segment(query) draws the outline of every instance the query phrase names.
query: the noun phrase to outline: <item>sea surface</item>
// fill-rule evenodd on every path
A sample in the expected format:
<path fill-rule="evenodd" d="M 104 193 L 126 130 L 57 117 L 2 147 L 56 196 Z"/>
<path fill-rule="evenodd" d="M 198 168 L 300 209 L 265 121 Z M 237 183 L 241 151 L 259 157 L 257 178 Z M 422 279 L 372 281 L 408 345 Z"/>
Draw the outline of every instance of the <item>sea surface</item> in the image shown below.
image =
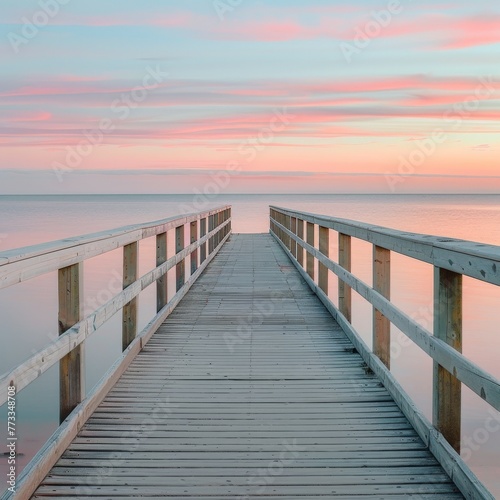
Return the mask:
<path fill-rule="evenodd" d="M 233 231 L 237 233 L 259 233 L 269 231 L 269 204 L 372 223 L 401 230 L 471 240 L 500 246 L 500 195 L 221 195 L 204 197 L 189 195 L 19 196 L 0 196 L 0 251 L 147 221 L 151 221 L 228 204 L 233 206 Z M 50 274 L 0 291 L 0 372 L 6 372 L 49 343 L 57 333 L 57 274 Z M 464 278 L 464 354 L 500 379 L 500 288 L 468 278 Z M 500 416 L 467 388 L 463 388 L 462 435 L 464 439 L 462 455 L 472 469 L 496 496 L 500 499 Z M 53 367 L 17 396 L 17 417 L 19 464 L 22 468 L 56 428 L 58 423 L 58 367 Z M 432 303 L 433 271 L 431 266 L 397 254 L 392 254 L 392 301 L 427 328 L 432 331 Z M 392 372 L 427 416 L 431 417 L 432 362 L 424 353 L 407 341 L 397 329 L 392 328 Z M 121 276 L 121 252 L 117 250 L 86 262 L 84 268 L 85 313 L 89 313 L 119 291 Z M 120 315 L 116 315 L 86 342 L 86 381 L 87 391 L 96 383 L 120 353 Z M 353 323 L 367 343 L 371 346 L 372 309 L 364 300 L 353 294 Z M 370 285 L 372 250 L 368 243 L 355 241 L 353 245 L 353 272 Z M 150 287 L 140 295 L 140 329 L 154 316 L 154 287 Z M 140 274 L 154 268 L 154 238 L 140 244 Z M 0 410 L 0 443 L 6 443 L 7 420 L 5 404 Z M 7 456 L 0 457 L 0 493 L 6 486 Z M 330 277 L 330 295 L 336 304 L 337 280 Z M 336 256 L 336 240 L 332 236 L 330 256 Z M 489 419 L 499 422 L 498 428 L 489 424 Z"/>

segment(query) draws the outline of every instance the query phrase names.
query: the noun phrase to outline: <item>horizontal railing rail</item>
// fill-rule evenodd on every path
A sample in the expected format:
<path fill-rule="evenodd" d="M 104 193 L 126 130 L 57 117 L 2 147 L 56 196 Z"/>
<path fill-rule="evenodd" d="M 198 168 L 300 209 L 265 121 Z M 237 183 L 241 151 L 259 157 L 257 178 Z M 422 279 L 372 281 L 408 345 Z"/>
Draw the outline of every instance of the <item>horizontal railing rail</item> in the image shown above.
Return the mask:
<path fill-rule="evenodd" d="M 210 211 L 174 217 L 150 223 L 127 226 L 110 231 L 92 234 L 0 253 L 0 290 L 51 272 L 58 272 L 59 319 L 59 337 L 22 363 L 0 377 L 0 405 L 6 402 L 9 388 L 13 386 L 18 393 L 59 361 L 60 397 L 60 427 L 30 463 L 20 477 L 16 495 L 23 499 L 31 494 L 120 375 L 186 293 L 231 234 L 231 206 L 225 206 Z M 123 290 L 86 317 L 82 317 L 83 302 L 83 265 L 86 260 L 123 247 Z M 120 310 L 122 311 L 122 355 L 89 394 L 85 394 L 84 382 L 85 370 L 84 341 Z M 138 296 L 146 288 L 156 282 L 156 315 L 142 331 L 138 333 Z M 142 276 L 138 277 L 139 241 L 156 236 L 156 267 Z M 175 294 L 169 301 L 167 272 L 175 267 L 176 278 Z M 175 240 L 175 255 L 167 256 L 167 231 L 173 231 Z M 185 244 L 185 225 L 189 225 L 190 244 Z M 190 272 L 187 281 L 185 261 L 189 256 Z"/>
<path fill-rule="evenodd" d="M 500 247 L 460 240 L 410 233 L 364 223 L 271 206 L 270 211 L 270 232 L 286 251 L 301 274 L 342 327 L 369 366 L 382 380 L 423 439 L 468 498 L 492 498 L 460 457 L 461 425 L 461 382 L 466 385 L 494 408 L 500 411 L 500 381 L 462 354 L 462 277 L 467 276 L 496 285 L 500 285 Z M 431 264 L 435 268 L 434 317 L 434 331 L 430 332 L 392 303 L 390 299 L 391 251 Z M 433 400 L 433 419 L 432 425 L 418 409 L 390 372 L 390 328 L 392 323 L 434 360 Z M 373 351 L 369 348 L 352 326 L 352 289 L 373 306 Z M 351 272 L 352 259 L 351 250 L 353 237 L 373 244 L 373 286 L 369 286 Z M 338 309 L 328 297 L 328 276 L 329 270 L 338 276 Z M 329 229 L 338 232 L 338 263 L 329 258 Z M 315 259 L 318 262 L 316 277 Z"/>

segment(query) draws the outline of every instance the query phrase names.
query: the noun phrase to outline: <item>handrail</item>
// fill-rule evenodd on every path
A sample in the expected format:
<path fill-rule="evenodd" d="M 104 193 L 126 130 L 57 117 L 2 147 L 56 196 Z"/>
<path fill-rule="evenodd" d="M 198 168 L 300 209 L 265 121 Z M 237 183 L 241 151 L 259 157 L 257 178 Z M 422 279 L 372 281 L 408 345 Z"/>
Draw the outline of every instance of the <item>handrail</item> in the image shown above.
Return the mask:
<path fill-rule="evenodd" d="M 489 283 L 500 284 L 500 247 L 465 241 L 404 232 L 364 223 L 270 206 L 270 232 L 282 246 L 306 281 L 339 323 L 369 366 L 383 381 L 389 391 L 422 438 L 468 498 L 492 498 L 460 457 L 461 389 L 462 382 L 494 408 L 500 411 L 500 381 L 461 354 L 462 336 L 462 276 L 466 275 Z M 390 301 L 390 250 L 435 265 L 434 335 L 412 319 Z M 433 426 L 416 408 L 411 399 L 396 381 L 390 371 L 390 323 L 397 327 L 434 360 L 433 411 Z M 351 324 L 351 290 L 356 291 L 373 306 L 373 352 L 369 349 Z M 373 243 L 373 288 L 366 284 L 351 272 L 351 237 Z M 339 279 L 339 308 L 335 306 L 328 296 L 328 271 L 335 273 Z M 329 229 L 339 232 L 339 256 L 338 263 L 329 258 Z M 315 246 L 316 224 L 319 228 L 319 245 Z M 318 261 L 318 277 L 315 272 L 314 260 Z"/>
<path fill-rule="evenodd" d="M 127 226 L 107 232 L 101 232 L 0 253 L 0 289 L 54 271 L 58 271 L 59 305 L 59 337 L 25 361 L 0 377 L 0 405 L 7 401 L 8 387 L 14 386 L 17 393 L 42 375 L 49 368 L 59 361 L 60 373 L 60 426 L 42 449 L 28 465 L 19 479 L 17 495 L 24 498 L 31 495 L 38 483 L 50 469 L 115 381 L 191 287 L 231 234 L 231 206 L 224 206 L 209 211 L 174 217 L 150 223 Z M 123 290 L 86 317 L 81 317 L 83 300 L 82 281 L 84 260 L 123 247 Z M 85 340 L 121 309 L 123 314 L 122 329 L 122 355 L 94 389 L 86 396 L 83 382 L 85 371 L 83 349 Z M 157 314 L 142 332 L 137 333 L 138 295 L 153 282 L 157 283 Z M 138 276 L 138 241 L 156 235 L 156 267 L 141 277 Z M 167 271 L 176 267 L 176 293 L 169 301 L 167 295 Z M 175 231 L 175 255 L 167 256 L 167 233 L 170 229 Z M 189 224 L 190 243 L 184 245 L 185 224 Z M 185 259 L 190 258 L 190 272 L 186 280 Z"/>

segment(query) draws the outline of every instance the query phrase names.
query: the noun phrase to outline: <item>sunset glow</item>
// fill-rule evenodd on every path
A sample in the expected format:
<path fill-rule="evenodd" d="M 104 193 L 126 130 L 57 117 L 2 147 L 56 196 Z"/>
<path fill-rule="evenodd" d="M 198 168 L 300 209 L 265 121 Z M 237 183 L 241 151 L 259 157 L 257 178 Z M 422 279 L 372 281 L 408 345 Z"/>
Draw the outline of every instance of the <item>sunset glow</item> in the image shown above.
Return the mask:
<path fill-rule="evenodd" d="M 500 73 L 498 66 L 500 43 L 500 7 L 490 1 L 441 3 L 403 0 L 346 2 L 313 0 L 166 2 L 32 0 L 4 5 L 0 27 L 2 74 L 0 85 L 0 194 L 37 193 L 176 193 L 201 189 L 217 175 L 225 192 L 498 192 L 500 188 L 498 165 L 500 154 Z"/>

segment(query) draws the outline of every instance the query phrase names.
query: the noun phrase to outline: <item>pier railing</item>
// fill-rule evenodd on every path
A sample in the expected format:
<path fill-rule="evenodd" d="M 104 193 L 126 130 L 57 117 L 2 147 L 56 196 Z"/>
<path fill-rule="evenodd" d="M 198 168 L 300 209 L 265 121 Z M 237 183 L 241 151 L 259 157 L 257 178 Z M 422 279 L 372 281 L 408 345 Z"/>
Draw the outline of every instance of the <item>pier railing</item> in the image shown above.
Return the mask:
<path fill-rule="evenodd" d="M 61 425 L 20 476 L 17 491 L 17 498 L 27 498 L 43 478 L 136 355 L 184 296 L 231 234 L 231 206 L 226 206 L 209 211 L 174 217 L 149 223 L 132 225 L 112 230 L 4 252 L 0 253 L 0 290 L 51 272 L 58 272 L 59 337 L 27 360 L 0 378 L 0 405 L 7 401 L 8 387 L 14 387 L 17 393 L 58 362 L 60 369 L 60 417 Z M 123 290 L 87 317 L 83 317 L 83 264 L 86 260 L 123 247 Z M 122 354 L 95 387 L 86 395 L 84 386 L 85 368 L 84 344 L 86 339 L 113 316 L 122 310 Z M 142 331 L 138 333 L 138 296 L 146 288 L 156 282 L 157 313 Z M 156 237 L 156 267 L 142 277 L 138 277 L 139 241 L 152 237 Z M 172 299 L 167 299 L 167 271 L 176 267 L 176 289 Z M 167 234 L 170 230 L 175 239 L 175 255 L 167 256 Z M 185 225 L 189 225 L 190 242 L 185 242 Z M 186 272 L 186 260 L 189 256 L 190 273 Z"/>
<path fill-rule="evenodd" d="M 463 275 L 500 286 L 500 247 L 460 240 L 404 232 L 365 223 L 270 206 L 270 231 L 285 250 L 303 277 L 345 331 L 366 363 L 381 380 L 424 441 L 467 498 L 492 498 L 460 457 L 461 425 L 461 384 L 463 383 L 495 409 L 500 411 L 500 381 L 467 358 L 462 355 L 462 287 Z M 393 304 L 390 299 L 391 251 L 434 265 L 434 327 L 431 333 Z M 391 323 L 431 357 L 434 364 L 432 425 L 390 373 L 390 329 Z M 373 351 L 368 347 L 351 324 L 351 301 L 352 289 L 373 306 Z M 373 287 L 368 285 L 351 273 L 351 245 L 353 237 L 373 244 Z M 338 309 L 328 296 L 328 271 L 338 276 Z M 329 258 L 330 229 L 338 233 L 338 262 Z M 316 277 L 315 259 L 318 262 Z"/>

